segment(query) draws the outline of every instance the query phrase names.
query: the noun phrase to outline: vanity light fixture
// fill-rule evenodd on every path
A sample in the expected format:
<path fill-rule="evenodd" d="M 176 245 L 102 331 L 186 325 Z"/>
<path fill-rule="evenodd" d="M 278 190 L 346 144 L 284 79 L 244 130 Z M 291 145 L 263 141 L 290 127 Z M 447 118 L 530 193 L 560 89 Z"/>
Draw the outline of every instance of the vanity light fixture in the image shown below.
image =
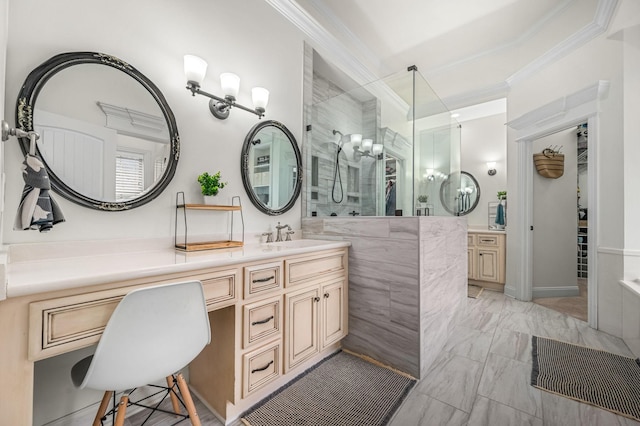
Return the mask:
<path fill-rule="evenodd" d="M 354 154 L 354 158 L 359 159 L 362 157 L 370 157 L 380 161 L 383 157 L 382 155 L 383 149 L 383 144 L 374 143 L 372 139 L 367 138 L 362 140 L 362 135 L 356 134 L 358 135 L 351 135 L 351 140 L 353 144 Z M 360 137 L 358 143 L 353 143 L 354 141 L 354 136 Z"/>
<path fill-rule="evenodd" d="M 496 167 L 496 162 L 488 162 L 486 163 L 488 170 L 488 174 L 489 176 L 493 176 L 496 175 L 497 172 Z"/>
<path fill-rule="evenodd" d="M 232 107 L 235 107 L 257 115 L 260 119 L 264 116 L 269 97 L 269 91 L 261 87 L 254 87 L 252 90 L 252 99 L 254 106 L 254 110 L 235 102 L 239 91 L 240 78 L 236 75 L 231 73 L 224 73 L 220 75 L 221 86 L 224 98 L 211 94 L 200 89 L 200 85 L 206 75 L 207 63 L 203 59 L 193 55 L 184 55 L 184 70 L 187 80 L 187 84 L 186 89 L 192 92 L 192 96 L 199 94 L 210 98 L 209 108 L 213 116 L 223 120 L 227 118 Z"/>

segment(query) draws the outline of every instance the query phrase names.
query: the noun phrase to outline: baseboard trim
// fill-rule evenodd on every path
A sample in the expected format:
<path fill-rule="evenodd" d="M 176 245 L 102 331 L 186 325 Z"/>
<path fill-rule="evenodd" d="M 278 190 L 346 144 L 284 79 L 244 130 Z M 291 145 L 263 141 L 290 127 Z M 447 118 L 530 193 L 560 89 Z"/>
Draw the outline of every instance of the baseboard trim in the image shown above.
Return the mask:
<path fill-rule="evenodd" d="M 533 298 L 564 297 L 572 297 L 580 295 L 580 291 L 578 285 L 574 286 L 548 287 L 534 287 L 532 293 Z"/>

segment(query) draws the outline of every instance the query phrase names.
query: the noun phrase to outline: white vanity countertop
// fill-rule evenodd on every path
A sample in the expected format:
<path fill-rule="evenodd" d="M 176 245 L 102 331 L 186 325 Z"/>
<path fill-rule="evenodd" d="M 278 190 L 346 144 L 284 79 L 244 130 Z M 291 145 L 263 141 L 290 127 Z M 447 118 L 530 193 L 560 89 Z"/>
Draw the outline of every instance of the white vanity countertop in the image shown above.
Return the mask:
<path fill-rule="evenodd" d="M 491 229 L 485 228 L 468 228 L 468 232 L 477 233 L 485 233 L 492 234 L 490 233 L 497 234 L 505 234 L 506 230 Z"/>
<path fill-rule="evenodd" d="M 43 249 L 35 245 L 24 245 L 16 246 L 14 255 L 9 245 L 9 261 L 7 265 L 6 288 L 6 297 L 8 298 L 118 281 L 135 279 L 254 261 L 266 260 L 275 257 L 293 255 L 351 246 L 349 241 L 315 240 L 301 239 L 285 242 L 262 244 L 248 244 L 240 248 L 223 249 L 192 252 L 182 252 L 161 243 L 162 248 L 138 247 L 136 251 L 114 250 L 115 244 L 105 245 L 103 250 L 98 249 L 94 243 L 89 250 L 88 245 L 80 243 L 80 249 L 75 249 L 76 255 L 59 255 L 65 251 L 64 247 L 50 257 L 42 256 Z M 73 243 L 66 243 L 68 248 Z"/>

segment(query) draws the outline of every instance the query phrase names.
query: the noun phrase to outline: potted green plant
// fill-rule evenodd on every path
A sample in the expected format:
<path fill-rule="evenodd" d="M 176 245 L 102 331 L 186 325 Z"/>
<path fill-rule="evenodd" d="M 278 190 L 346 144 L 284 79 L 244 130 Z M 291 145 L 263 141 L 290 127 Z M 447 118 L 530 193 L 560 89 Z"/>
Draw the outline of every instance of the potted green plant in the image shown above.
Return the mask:
<path fill-rule="evenodd" d="M 419 195 L 417 198 L 418 203 L 421 208 L 426 208 L 427 206 L 428 199 L 428 195 Z"/>
<path fill-rule="evenodd" d="M 206 172 L 198 176 L 197 180 L 200 184 L 202 193 L 204 197 L 204 204 L 215 204 L 214 198 L 218 193 L 220 189 L 224 188 L 227 182 L 221 182 L 221 172 L 219 171 L 212 175 Z"/>

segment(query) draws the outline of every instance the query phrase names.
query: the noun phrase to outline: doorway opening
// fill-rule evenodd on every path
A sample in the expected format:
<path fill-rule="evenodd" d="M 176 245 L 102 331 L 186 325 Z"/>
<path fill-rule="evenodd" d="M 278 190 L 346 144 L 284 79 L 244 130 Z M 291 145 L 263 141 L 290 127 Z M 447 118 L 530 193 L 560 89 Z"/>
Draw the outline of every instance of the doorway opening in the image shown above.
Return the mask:
<path fill-rule="evenodd" d="M 588 318 L 588 209 L 588 131 L 587 122 L 532 141 L 533 152 L 555 153 L 554 162 L 562 159 L 563 169 L 562 176 L 555 178 L 547 178 L 538 173 L 533 174 L 533 205 L 532 296 L 535 303 L 566 314 L 586 322 Z"/>

